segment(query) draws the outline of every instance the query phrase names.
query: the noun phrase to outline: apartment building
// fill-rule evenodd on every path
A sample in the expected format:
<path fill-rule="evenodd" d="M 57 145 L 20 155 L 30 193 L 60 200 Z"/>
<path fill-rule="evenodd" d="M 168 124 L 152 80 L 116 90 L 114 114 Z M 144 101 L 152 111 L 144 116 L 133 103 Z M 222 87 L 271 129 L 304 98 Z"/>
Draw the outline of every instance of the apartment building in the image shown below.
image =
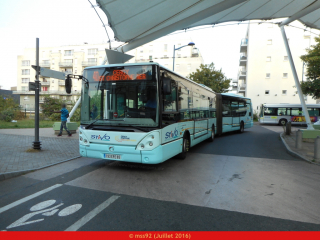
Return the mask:
<path fill-rule="evenodd" d="M 252 99 L 253 109 L 258 111 L 262 103 L 300 103 L 299 97 L 297 91 L 287 54 L 283 41 L 280 29 L 277 25 L 270 22 L 265 22 L 261 24 L 251 22 L 248 26 L 246 37 L 240 42 L 240 53 L 238 78 L 232 81 L 233 88 L 237 93 Z M 306 54 L 306 49 L 315 43 L 314 39 L 315 35 L 308 30 L 305 31 L 298 28 L 290 27 L 286 27 L 286 32 L 297 72 L 300 81 L 306 78 L 304 74 L 307 70 L 299 56 Z M 305 96 L 306 103 L 313 104 L 317 102 L 309 96 Z M 296 26 L 303 28 L 303 24 L 295 23 Z"/>
<path fill-rule="evenodd" d="M 40 66 L 45 68 L 68 73 L 81 74 L 84 68 L 89 66 L 100 65 L 105 56 L 106 44 L 86 44 L 80 45 L 53 47 L 40 48 Z M 172 70 L 173 56 L 173 46 L 176 45 L 175 48 L 186 45 L 192 40 L 185 39 L 177 39 L 170 37 L 164 37 L 130 51 L 128 54 L 135 56 L 127 62 L 145 62 L 154 61 Z M 35 53 L 35 48 L 29 48 L 24 50 L 23 55 L 18 56 L 17 77 L 17 91 L 13 92 L 20 95 L 20 105 L 28 111 L 34 111 L 35 91 L 29 91 L 29 82 L 34 82 L 35 78 L 35 72 L 31 66 L 36 64 Z M 61 80 L 40 76 L 41 89 L 40 94 L 40 107 L 44 100 L 45 95 L 64 100 L 68 104 L 72 104 L 80 97 L 82 81 L 73 79 L 72 91 L 70 95 L 65 92 L 65 82 Z M 197 69 L 203 61 L 202 57 L 195 45 L 192 47 L 188 46 L 176 51 L 175 67 L 175 71 L 184 76 L 186 76 Z"/>

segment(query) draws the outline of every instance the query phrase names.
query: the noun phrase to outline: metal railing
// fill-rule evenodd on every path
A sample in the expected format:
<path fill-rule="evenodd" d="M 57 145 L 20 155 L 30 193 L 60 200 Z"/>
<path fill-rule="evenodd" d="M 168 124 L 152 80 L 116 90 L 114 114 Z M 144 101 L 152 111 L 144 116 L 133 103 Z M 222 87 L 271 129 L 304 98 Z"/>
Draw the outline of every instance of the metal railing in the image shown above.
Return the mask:
<path fill-rule="evenodd" d="M 59 62 L 59 67 L 69 67 L 73 66 L 73 62 Z"/>
<path fill-rule="evenodd" d="M 50 67 L 50 62 L 41 62 L 40 65 L 42 67 Z"/>
<path fill-rule="evenodd" d="M 41 82 L 41 86 L 50 86 L 50 81 L 46 81 L 48 82 Z"/>
<path fill-rule="evenodd" d="M 65 86 L 65 82 L 64 81 L 62 82 L 59 81 L 58 85 L 61 86 Z"/>
<path fill-rule="evenodd" d="M 82 66 L 93 66 L 97 65 L 97 62 L 83 61 L 82 62 Z"/>
<path fill-rule="evenodd" d="M 246 75 L 246 71 L 240 70 L 239 73 L 239 75 L 245 76 Z"/>

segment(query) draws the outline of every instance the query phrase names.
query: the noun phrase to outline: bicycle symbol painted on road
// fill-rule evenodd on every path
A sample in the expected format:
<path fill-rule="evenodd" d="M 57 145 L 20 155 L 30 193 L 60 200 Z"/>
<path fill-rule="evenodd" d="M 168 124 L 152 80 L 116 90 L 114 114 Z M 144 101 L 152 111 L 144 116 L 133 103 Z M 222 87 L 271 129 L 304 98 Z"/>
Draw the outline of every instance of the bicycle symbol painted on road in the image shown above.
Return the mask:
<path fill-rule="evenodd" d="M 58 212 L 58 217 L 63 217 L 68 216 L 75 213 L 76 212 L 81 209 L 82 205 L 83 204 L 76 204 L 66 207 L 60 211 L 59 210 L 58 208 L 65 204 L 61 203 L 53 207 L 50 207 L 56 203 L 56 200 L 48 200 L 39 203 L 35 205 L 30 208 L 31 213 L 29 213 L 19 219 L 7 227 L 7 229 L 34 223 L 39 222 L 44 220 L 44 218 L 40 218 L 35 220 L 29 221 L 28 220 L 34 216 L 36 215 L 40 215 L 40 214 L 47 217 L 52 216 Z"/>

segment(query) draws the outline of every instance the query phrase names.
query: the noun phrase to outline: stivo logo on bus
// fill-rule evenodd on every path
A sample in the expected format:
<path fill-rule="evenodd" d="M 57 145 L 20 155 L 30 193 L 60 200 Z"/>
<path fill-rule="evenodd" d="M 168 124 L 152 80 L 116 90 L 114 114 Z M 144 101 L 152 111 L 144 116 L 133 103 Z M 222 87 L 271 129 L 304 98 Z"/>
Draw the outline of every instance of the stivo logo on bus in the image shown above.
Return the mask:
<path fill-rule="evenodd" d="M 109 137 L 106 133 L 104 136 L 96 135 L 91 135 L 91 139 L 99 140 L 104 141 L 110 141 L 110 135 Z"/>
<path fill-rule="evenodd" d="M 165 139 L 171 139 L 179 137 L 178 136 L 178 130 L 175 129 L 174 131 L 166 132 L 165 137 Z"/>

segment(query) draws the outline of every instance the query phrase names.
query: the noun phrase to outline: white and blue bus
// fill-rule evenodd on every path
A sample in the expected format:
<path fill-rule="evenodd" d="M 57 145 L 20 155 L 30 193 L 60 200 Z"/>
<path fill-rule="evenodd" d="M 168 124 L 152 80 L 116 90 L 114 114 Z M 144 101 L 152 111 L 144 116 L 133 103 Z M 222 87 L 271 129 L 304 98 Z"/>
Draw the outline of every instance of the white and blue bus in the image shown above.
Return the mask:
<path fill-rule="evenodd" d="M 181 160 L 185 158 L 189 148 L 205 140 L 213 141 L 216 134 L 232 131 L 242 132 L 253 125 L 252 108 L 250 99 L 231 94 L 217 94 L 204 85 L 198 84 L 175 73 L 156 63 L 145 63 L 104 65 L 85 68 L 83 74 L 84 80 L 81 97 L 81 124 L 79 132 L 80 152 L 82 156 L 102 159 L 149 164 L 157 164 L 177 155 Z"/>

